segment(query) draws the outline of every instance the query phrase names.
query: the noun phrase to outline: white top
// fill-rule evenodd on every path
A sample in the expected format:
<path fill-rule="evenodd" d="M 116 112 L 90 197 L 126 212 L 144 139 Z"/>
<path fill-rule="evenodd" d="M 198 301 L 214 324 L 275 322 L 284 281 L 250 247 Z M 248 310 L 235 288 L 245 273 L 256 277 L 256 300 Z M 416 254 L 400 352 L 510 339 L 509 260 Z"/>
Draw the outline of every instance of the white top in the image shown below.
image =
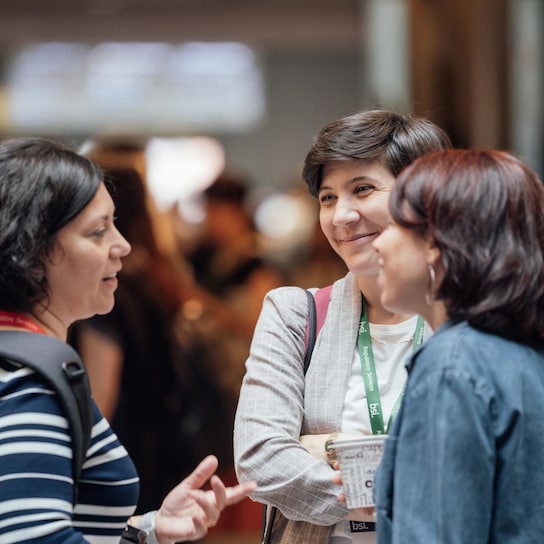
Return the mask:
<path fill-rule="evenodd" d="M 332 481 L 333 471 L 325 460 L 316 458 L 300 442 L 300 435 L 328 434 L 341 430 L 346 396 L 354 358 L 362 304 L 361 292 L 353 274 L 349 272 L 333 284 L 326 319 L 317 337 L 308 371 L 304 373 L 303 357 L 306 352 L 305 336 L 308 323 L 308 303 L 305 291 L 298 287 L 283 287 L 272 290 L 264 299 L 261 313 L 255 329 L 239 398 L 234 428 L 234 456 L 236 472 L 240 481 L 256 480 L 259 486 L 251 495 L 251 499 L 278 507 L 278 523 L 275 537 L 283 536 L 288 541 L 316 544 L 329 544 L 331 529 L 348 515 L 348 509 L 338 501 L 339 486 Z M 380 359 L 391 359 L 385 355 Z"/>
<path fill-rule="evenodd" d="M 375 324 L 369 323 L 372 342 L 372 346 L 385 426 L 389 421 L 390 415 L 403 389 L 407 375 L 405 364 L 413 349 L 413 340 L 418 318 L 415 316 L 405 321 L 394 325 Z M 366 394 L 362 374 L 361 362 L 357 345 L 355 345 L 350 375 L 344 403 L 341 428 L 343 433 L 358 434 L 372 434 L 366 399 Z M 376 540 L 374 532 L 358 533 L 355 542 L 349 531 L 349 522 L 341 522 L 336 525 L 330 540 L 330 544 L 342 544 L 354 542 L 364 544 L 374 544 Z M 425 324 L 424 339 L 429 337 L 431 333 L 430 326 Z"/>

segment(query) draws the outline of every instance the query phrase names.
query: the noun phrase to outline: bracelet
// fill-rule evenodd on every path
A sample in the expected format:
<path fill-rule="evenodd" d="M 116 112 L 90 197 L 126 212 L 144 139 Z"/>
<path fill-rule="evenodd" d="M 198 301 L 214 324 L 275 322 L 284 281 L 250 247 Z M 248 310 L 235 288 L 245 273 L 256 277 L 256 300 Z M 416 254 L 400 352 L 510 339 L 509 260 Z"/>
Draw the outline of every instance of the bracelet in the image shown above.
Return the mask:
<path fill-rule="evenodd" d="M 159 544 L 155 531 L 155 515 L 157 511 L 150 511 L 140 517 L 139 527 L 137 528 L 129 524 L 127 524 L 121 537 L 120 544 Z"/>
<path fill-rule="evenodd" d="M 325 454 L 330 465 L 332 466 L 337 459 L 336 455 L 336 451 L 333 444 L 338 437 L 338 432 L 332 432 L 329 436 L 325 442 Z"/>
<path fill-rule="evenodd" d="M 156 536 L 155 529 L 155 516 L 158 510 L 148 512 L 141 516 L 139 523 L 139 529 L 145 532 L 147 536 L 146 544 L 159 544 Z"/>

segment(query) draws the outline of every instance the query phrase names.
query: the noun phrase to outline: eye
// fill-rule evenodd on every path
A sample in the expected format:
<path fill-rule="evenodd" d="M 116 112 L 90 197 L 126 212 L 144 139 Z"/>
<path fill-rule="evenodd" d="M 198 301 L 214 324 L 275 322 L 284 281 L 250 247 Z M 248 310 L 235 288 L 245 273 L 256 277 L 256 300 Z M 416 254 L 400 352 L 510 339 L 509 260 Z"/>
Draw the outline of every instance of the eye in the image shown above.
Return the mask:
<path fill-rule="evenodd" d="M 319 195 L 319 200 L 320 204 L 325 205 L 329 204 L 336 200 L 336 196 L 332 194 L 322 193 L 324 194 Z"/>
<path fill-rule="evenodd" d="M 108 230 L 107 227 L 102 227 L 92 232 L 93 236 L 100 238 L 103 238 Z"/>
<path fill-rule="evenodd" d="M 373 191 L 376 188 L 372 185 L 368 184 L 360 184 L 362 185 L 357 185 L 354 192 L 358 194 L 367 194 Z"/>

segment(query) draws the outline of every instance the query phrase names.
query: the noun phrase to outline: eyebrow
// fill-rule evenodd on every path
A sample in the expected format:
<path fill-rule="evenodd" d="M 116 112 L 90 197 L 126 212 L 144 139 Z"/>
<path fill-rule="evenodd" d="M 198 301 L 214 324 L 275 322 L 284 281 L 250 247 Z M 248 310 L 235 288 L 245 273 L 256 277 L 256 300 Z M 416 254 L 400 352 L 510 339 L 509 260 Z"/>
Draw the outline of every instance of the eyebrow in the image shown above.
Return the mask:
<path fill-rule="evenodd" d="M 115 217 L 105 213 L 100 213 L 92 217 L 89 217 L 87 220 L 89 224 L 95 224 L 99 222 L 103 223 L 101 222 L 107 223 L 110 219 L 111 217 Z"/>
<path fill-rule="evenodd" d="M 348 180 L 347 181 L 346 185 L 350 185 L 364 181 L 370 181 L 374 183 L 378 183 L 377 179 L 370 176 L 364 175 L 360 175 L 362 176 L 357 176 Z M 319 189 L 318 194 L 323 190 L 330 189 L 331 187 L 326 185 L 322 183 Z"/>

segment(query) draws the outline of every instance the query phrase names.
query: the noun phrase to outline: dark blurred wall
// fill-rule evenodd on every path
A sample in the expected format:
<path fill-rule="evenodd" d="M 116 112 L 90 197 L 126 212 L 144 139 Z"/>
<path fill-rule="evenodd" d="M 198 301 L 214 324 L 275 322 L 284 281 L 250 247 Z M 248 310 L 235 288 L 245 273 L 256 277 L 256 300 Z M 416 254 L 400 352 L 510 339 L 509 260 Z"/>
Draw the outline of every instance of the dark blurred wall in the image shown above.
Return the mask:
<path fill-rule="evenodd" d="M 268 106 L 268 110 L 265 121 L 259 129 L 246 134 L 228 135 L 220 137 L 232 166 L 245 170 L 256 183 L 280 187 L 292 185 L 294 180 L 299 180 L 302 162 L 313 138 L 322 126 L 334 119 L 364 106 L 360 99 L 360 58 L 357 51 L 351 53 L 270 53 L 263 56 Z"/>

